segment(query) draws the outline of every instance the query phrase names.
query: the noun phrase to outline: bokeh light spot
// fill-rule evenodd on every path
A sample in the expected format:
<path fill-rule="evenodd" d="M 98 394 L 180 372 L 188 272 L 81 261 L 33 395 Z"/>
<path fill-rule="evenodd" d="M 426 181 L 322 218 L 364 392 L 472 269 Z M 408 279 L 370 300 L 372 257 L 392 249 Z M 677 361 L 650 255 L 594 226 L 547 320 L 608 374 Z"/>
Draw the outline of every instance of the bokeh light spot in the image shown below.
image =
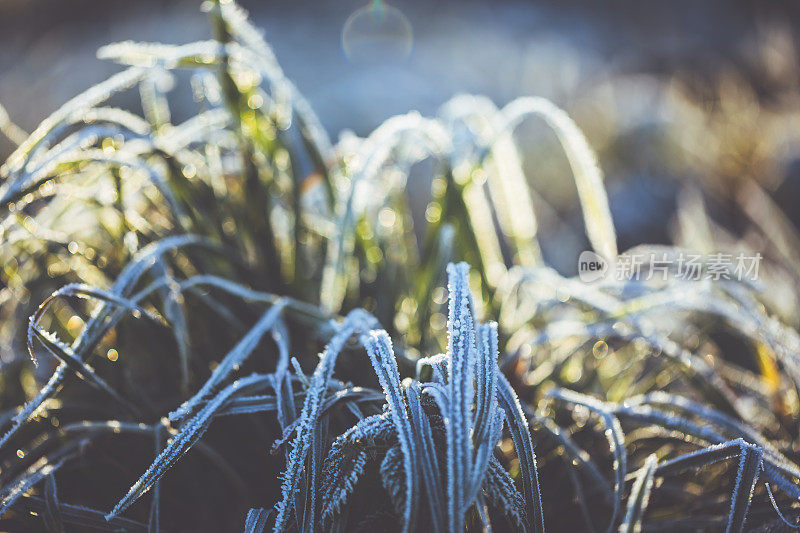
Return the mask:
<path fill-rule="evenodd" d="M 342 48 L 347 58 L 354 63 L 375 63 L 404 61 L 409 57 L 413 44 L 413 33 L 411 25 L 408 20 L 402 12 L 380 0 L 373 0 L 367 5 L 353 12 L 344 24 L 342 35 Z"/>

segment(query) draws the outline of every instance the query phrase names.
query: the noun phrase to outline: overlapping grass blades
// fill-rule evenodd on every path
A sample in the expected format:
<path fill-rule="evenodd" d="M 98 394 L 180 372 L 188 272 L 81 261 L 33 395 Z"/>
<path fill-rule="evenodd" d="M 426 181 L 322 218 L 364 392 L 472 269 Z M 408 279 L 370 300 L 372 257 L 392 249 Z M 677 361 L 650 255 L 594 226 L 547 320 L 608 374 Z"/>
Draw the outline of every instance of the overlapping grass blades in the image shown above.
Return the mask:
<path fill-rule="evenodd" d="M 483 506 L 481 492 L 502 487 L 497 473 L 488 476 L 493 450 L 499 441 L 505 417 L 499 406 L 506 403 L 517 406 L 510 411 L 518 416 L 521 412 L 516 396 L 509 387 L 498 393 L 498 381 L 496 326 L 491 324 L 478 325 L 475 319 L 468 281 L 468 266 L 463 263 L 448 266 L 450 300 L 448 329 L 450 347 L 444 357 L 447 367 L 440 380 L 421 384 L 413 380 L 401 387 L 395 353 L 385 331 L 372 331 L 361 338 L 387 397 L 387 414 L 364 419 L 337 440 L 327 464 L 324 515 L 329 515 L 342 506 L 365 467 L 367 456 L 359 447 L 359 441 L 383 439 L 390 426 L 399 445 L 390 447 L 380 469 L 392 497 L 399 501 L 398 508 L 403 509 L 403 530 L 414 529 L 421 493 L 429 503 L 430 519 L 435 531 L 460 530 L 464 524 L 467 511 L 474 505 Z M 512 424 L 520 458 L 524 463 L 526 492 L 531 493 L 524 520 L 518 511 L 501 509 L 523 522 L 529 515 L 533 524 L 543 524 L 537 476 L 530 436 L 524 418 L 515 418 Z M 423 396 L 432 397 L 439 413 L 431 418 L 422 407 Z M 444 450 L 436 450 L 433 430 L 444 434 Z M 473 373 L 480 367 L 480 375 L 489 378 L 476 381 L 477 392 L 472 389 Z M 489 498 L 492 503 L 503 502 L 507 494 L 492 494 Z M 337 481 L 334 465 L 344 469 L 345 478 Z M 440 462 L 445 462 L 445 484 L 440 477 Z M 314 375 L 328 364 L 324 356 Z M 442 501 L 447 501 L 447 517 L 441 514 L 444 508 Z M 348 446 L 355 449 L 345 461 Z M 475 401 L 478 405 L 473 419 L 472 406 Z M 460 432 L 452 430 L 460 425 L 464 427 Z M 503 398 L 502 403 L 495 400 L 497 394 Z M 295 448 L 303 446 L 302 442 L 295 442 Z M 276 522 L 276 531 L 284 526 Z M 285 480 L 293 471 L 287 470 Z"/>
<path fill-rule="evenodd" d="M 596 530 L 737 530 L 798 520 L 800 488 L 796 435 L 800 429 L 800 335 L 770 306 L 769 288 L 731 280 L 615 280 L 587 285 L 551 270 L 541 259 L 531 194 L 512 132 L 530 114 L 543 118 L 560 140 L 572 169 L 589 244 L 612 264 L 620 258 L 601 171 L 586 139 L 566 113 L 540 98 L 521 98 L 500 109 L 483 97 L 457 96 L 431 118 L 412 113 L 391 118 L 364 139 L 346 135 L 334 145 L 298 89 L 284 75 L 267 43 L 234 2 L 207 4 L 216 39 L 181 45 L 116 42 L 97 53 L 128 68 L 65 104 L 25 139 L 0 109 L 0 129 L 20 143 L 0 170 L 0 321 L 4 367 L 5 402 L 0 457 L 1 511 L 27 524 L 113 530 L 369 530 L 397 523 L 397 530 Z M 157 81 L 177 69 L 189 71 L 198 112 L 182 124 L 171 124 L 170 99 Z M 89 493 L 86 507 L 75 505 L 82 493 L 67 494 L 96 471 L 82 463 L 100 456 L 113 465 L 142 464 L 140 471 L 90 479 L 100 493 L 125 492 L 114 506 Z M 414 219 L 406 190 L 411 167 L 427 159 L 434 168 L 425 222 Z M 42 344 L 39 373 L 53 372 L 40 390 L 23 398 L 13 382 L 30 383 L 21 355 Z M 139 90 L 144 116 L 108 106 L 108 97 L 133 88 Z M 774 267 L 793 255 L 791 229 L 781 222 Z M 777 227 L 758 207 L 770 204 L 761 196 L 745 209 L 758 228 Z M 682 216 L 712 226 L 700 200 L 683 205 Z M 215 468 L 182 469 L 193 450 Z M 117 440 L 133 437 L 157 441 L 142 452 Z M 640 248 L 626 253 L 679 254 L 678 248 Z M 132 505 L 153 488 L 149 508 Z M 180 489 L 167 495 L 161 483 L 174 481 Z M 218 500 L 201 502 L 206 491 Z"/>

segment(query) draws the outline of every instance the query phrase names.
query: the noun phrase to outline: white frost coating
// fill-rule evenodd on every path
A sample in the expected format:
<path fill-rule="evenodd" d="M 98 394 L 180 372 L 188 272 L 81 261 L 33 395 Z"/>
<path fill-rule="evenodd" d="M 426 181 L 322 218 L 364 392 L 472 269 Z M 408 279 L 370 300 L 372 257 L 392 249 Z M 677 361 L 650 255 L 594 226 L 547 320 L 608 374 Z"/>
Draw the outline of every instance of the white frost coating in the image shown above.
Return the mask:
<path fill-rule="evenodd" d="M 513 101 L 502 110 L 502 121 L 496 131 L 501 132 L 513 130 L 527 115 L 540 115 L 556 133 L 565 151 L 573 171 L 581 205 L 584 215 L 587 235 L 595 251 L 611 262 L 615 261 L 618 253 L 615 231 L 601 172 L 595 155 L 582 132 L 565 112 L 546 99 L 535 97 L 524 97 Z"/>

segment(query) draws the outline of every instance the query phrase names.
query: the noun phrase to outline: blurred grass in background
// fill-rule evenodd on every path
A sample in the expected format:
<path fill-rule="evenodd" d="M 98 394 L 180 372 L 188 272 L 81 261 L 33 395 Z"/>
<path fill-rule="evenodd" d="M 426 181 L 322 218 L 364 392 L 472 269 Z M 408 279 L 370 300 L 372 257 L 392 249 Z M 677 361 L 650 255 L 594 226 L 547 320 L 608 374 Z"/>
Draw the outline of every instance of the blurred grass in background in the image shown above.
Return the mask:
<path fill-rule="evenodd" d="M 310 2 L 294 6 L 244 2 L 257 26 L 264 28 L 287 73 L 309 101 L 332 136 L 347 128 L 363 136 L 388 117 L 414 108 L 429 116 L 452 95 L 462 92 L 488 95 L 499 106 L 522 94 L 547 97 L 570 113 L 588 136 L 608 177 L 611 201 L 622 249 L 645 242 L 669 242 L 668 230 L 682 182 L 696 181 L 724 205 L 734 201 L 743 180 L 754 179 L 776 195 L 789 217 L 800 197 L 796 123 L 799 110 L 796 28 L 800 22 L 796 5 L 791 2 L 722 1 L 661 3 L 525 2 L 398 2 L 414 31 L 413 49 L 408 61 L 350 63 L 341 49 L 341 27 L 361 2 Z M 17 123 L 28 131 L 66 99 L 114 73 L 113 65 L 95 60 L 95 50 L 107 42 L 129 39 L 179 43 L 204 38 L 207 26 L 194 2 L 71 2 L 68 8 L 58 2 L 36 1 L 0 4 L 0 100 Z M 571 180 L 563 180 L 567 167 L 551 133 L 539 123 L 523 126 L 519 138 L 534 150 L 523 153 L 526 174 L 541 194 L 540 232 L 545 257 L 562 272 L 574 273 L 576 251 L 586 246 L 571 228 L 580 228 Z M 178 82 L 169 100 L 177 121 L 192 114 L 187 84 Z M 113 103 L 136 109 L 138 102 L 128 94 Z M 10 153 L 11 143 L 0 138 L 0 157 Z"/>

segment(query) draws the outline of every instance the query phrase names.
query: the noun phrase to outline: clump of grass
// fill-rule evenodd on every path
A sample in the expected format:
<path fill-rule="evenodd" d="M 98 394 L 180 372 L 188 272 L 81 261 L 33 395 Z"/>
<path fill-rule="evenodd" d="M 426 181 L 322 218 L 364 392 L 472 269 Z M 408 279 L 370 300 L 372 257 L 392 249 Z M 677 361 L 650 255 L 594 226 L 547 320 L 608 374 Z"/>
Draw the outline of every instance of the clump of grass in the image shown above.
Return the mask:
<path fill-rule="evenodd" d="M 777 319 L 763 290 L 732 280 L 582 283 L 559 275 L 541 260 L 529 191 L 511 131 L 527 115 L 541 116 L 557 133 L 573 169 L 590 245 L 613 263 L 619 252 L 599 166 L 584 136 L 565 113 L 542 99 L 523 98 L 500 110 L 483 98 L 458 96 L 431 119 L 413 113 L 388 120 L 365 139 L 349 137 L 334 145 L 240 7 L 226 1 L 207 5 L 215 39 L 178 46 L 127 42 L 105 46 L 98 54 L 128 68 L 65 104 L 26 138 L 4 117 L 4 131 L 21 144 L 0 169 L 0 256 L 3 368 L 0 513 L 8 524 L 50 530 L 377 530 L 471 530 L 592 531 L 776 529 L 800 520 L 800 468 L 796 465 L 800 337 L 795 329 Z M 190 71 L 198 114 L 181 124 L 172 124 L 163 80 L 179 69 Z M 435 172 L 423 229 L 413 215 L 404 189 L 411 167 L 430 158 Z M 112 93 L 139 88 L 144 116 L 106 105 Z M 700 200 L 683 205 L 682 219 L 710 223 Z M 787 239 L 781 255 L 763 268 L 784 268 Z M 38 364 L 35 375 L 23 356 L 28 351 Z"/>

